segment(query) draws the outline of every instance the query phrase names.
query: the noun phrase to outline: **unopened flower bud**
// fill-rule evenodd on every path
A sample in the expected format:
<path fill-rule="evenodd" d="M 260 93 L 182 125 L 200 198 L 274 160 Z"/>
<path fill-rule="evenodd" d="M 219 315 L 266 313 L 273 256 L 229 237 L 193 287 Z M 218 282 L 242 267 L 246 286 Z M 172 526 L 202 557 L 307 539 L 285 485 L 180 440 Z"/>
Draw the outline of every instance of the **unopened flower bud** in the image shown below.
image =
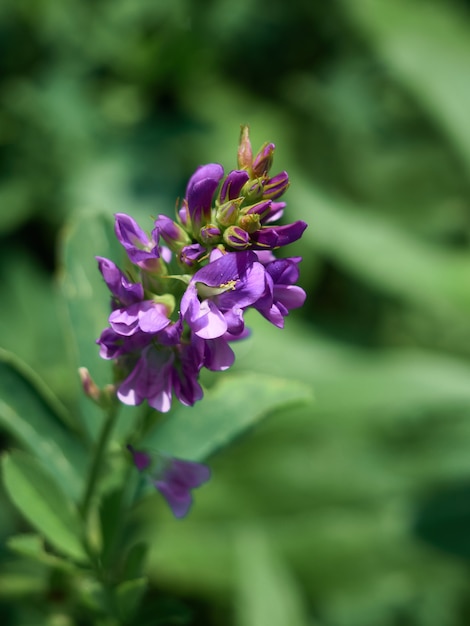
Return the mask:
<path fill-rule="evenodd" d="M 246 125 L 242 125 L 241 130 L 238 151 L 238 164 L 239 168 L 248 169 L 250 168 L 253 160 L 252 150 L 251 143 L 249 137 L 249 127 Z"/>
<path fill-rule="evenodd" d="M 263 198 L 275 199 L 281 196 L 287 189 L 289 185 L 289 180 L 287 172 L 283 171 L 274 177 L 269 179 L 264 185 L 263 194 Z"/>
<path fill-rule="evenodd" d="M 233 170 L 226 177 L 222 185 L 219 196 L 219 202 L 222 204 L 230 200 L 234 200 L 240 196 L 240 192 L 242 188 L 249 179 L 249 175 L 247 171 L 243 170 Z"/>
<path fill-rule="evenodd" d="M 159 234 L 173 252 L 179 252 L 182 247 L 191 243 L 191 241 L 189 237 L 182 227 L 165 215 L 159 215 L 154 225 L 159 228 Z"/>
<path fill-rule="evenodd" d="M 244 230 L 249 233 L 253 233 L 257 231 L 261 227 L 260 220 L 260 216 L 255 213 L 253 214 L 249 214 L 242 216 L 239 220 L 239 226 Z"/>
<path fill-rule="evenodd" d="M 201 258 L 206 254 L 206 250 L 201 244 L 197 243 L 183 247 L 179 255 L 179 261 L 189 267 L 193 267 L 198 261 Z"/>
<path fill-rule="evenodd" d="M 219 241 L 221 236 L 221 232 L 219 228 L 211 223 L 206 226 L 200 229 L 200 237 L 204 244 L 217 244 Z"/>
<path fill-rule="evenodd" d="M 248 233 L 239 226 L 230 226 L 224 231 L 223 238 L 227 245 L 233 248 L 240 250 L 246 249 L 250 244 L 250 237 Z"/>
<path fill-rule="evenodd" d="M 244 215 L 251 215 L 255 214 L 259 216 L 261 221 L 265 216 L 269 214 L 271 210 L 272 200 L 264 200 L 247 207 L 244 207 L 243 212 Z"/>
<path fill-rule="evenodd" d="M 241 191 L 241 195 L 245 198 L 245 204 L 252 204 L 260 201 L 263 197 L 264 186 L 261 177 L 256 179 L 250 179 L 244 186 Z"/>
<path fill-rule="evenodd" d="M 78 371 L 81 381 L 83 390 L 86 395 L 95 402 L 99 404 L 101 395 L 101 391 L 92 378 L 89 371 L 86 367 L 79 367 Z"/>
<path fill-rule="evenodd" d="M 239 207 L 244 198 L 237 198 L 236 200 L 230 201 L 223 204 L 217 209 L 216 215 L 216 219 L 218 223 L 222 226 L 228 226 L 236 224 L 239 216 Z"/>
<path fill-rule="evenodd" d="M 267 173 L 271 167 L 273 161 L 275 146 L 275 144 L 271 143 L 265 143 L 260 150 L 256 156 L 253 162 L 252 166 L 252 170 L 253 174 L 257 177 L 261 177 Z"/>

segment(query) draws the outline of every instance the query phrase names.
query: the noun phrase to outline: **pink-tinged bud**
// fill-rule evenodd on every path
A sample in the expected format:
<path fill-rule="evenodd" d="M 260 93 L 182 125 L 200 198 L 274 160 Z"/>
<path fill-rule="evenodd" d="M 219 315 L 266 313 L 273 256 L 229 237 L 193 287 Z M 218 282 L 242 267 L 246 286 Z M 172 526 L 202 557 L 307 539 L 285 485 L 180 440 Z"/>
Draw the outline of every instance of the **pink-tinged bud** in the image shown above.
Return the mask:
<path fill-rule="evenodd" d="M 99 404 L 101 399 L 101 391 L 93 380 L 87 368 L 85 367 L 79 367 L 78 372 L 80 377 L 83 390 L 86 395 L 95 402 Z"/>
<path fill-rule="evenodd" d="M 251 167 L 253 159 L 251 143 L 249 137 L 249 127 L 246 125 L 242 125 L 241 130 L 238 151 L 238 165 L 240 169 L 248 169 Z"/>
<path fill-rule="evenodd" d="M 239 220 L 239 226 L 244 230 L 249 233 L 253 233 L 260 229 L 261 225 L 259 215 L 255 214 L 243 215 Z"/>
<path fill-rule="evenodd" d="M 264 185 L 263 194 L 263 198 L 275 199 L 281 196 L 287 189 L 289 185 L 289 178 L 287 172 L 283 171 L 274 177 L 269 179 Z"/>
<path fill-rule="evenodd" d="M 230 226 L 224 231 L 223 238 L 227 245 L 238 250 L 242 250 L 248 248 L 250 245 L 250 237 L 248 233 L 244 230 L 238 226 Z"/>
<path fill-rule="evenodd" d="M 217 209 L 216 215 L 216 219 L 218 223 L 222 226 L 228 226 L 236 224 L 238 220 L 239 214 L 239 208 L 242 202 L 243 202 L 243 198 L 237 198 L 236 200 L 230 201 L 223 204 Z"/>
<path fill-rule="evenodd" d="M 252 167 L 253 174 L 257 177 L 261 177 L 268 173 L 269 169 L 271 168 L 274 156 L 275 144 L 266 142 L 262 147 L 256 156 L 253 162 Z"/>
<path fill-rule="evenodd" d="M 216 245 L 220 240 L 221 236 L 221 232 L 219 228 L 212 224 L 210 224 L 200 229 L 200 237 L 204 244 L 210 244 Z"/>

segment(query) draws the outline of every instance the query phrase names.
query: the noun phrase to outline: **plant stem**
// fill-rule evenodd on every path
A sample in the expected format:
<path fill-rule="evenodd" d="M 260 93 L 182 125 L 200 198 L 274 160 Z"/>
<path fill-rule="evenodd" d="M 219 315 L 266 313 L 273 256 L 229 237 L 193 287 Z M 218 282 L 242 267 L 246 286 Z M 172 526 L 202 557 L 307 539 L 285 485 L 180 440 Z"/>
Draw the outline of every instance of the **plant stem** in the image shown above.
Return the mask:
<path fill-rule="evenodd" d="M 118 405 L 114 402 L 109 409 L 105 418 L 99 438 L 96 444 L 87 486 L 81 509 L 84 521 L 87 521 L 92 501 L 95 493 L 109 440 L 117 418 L 118 412 Z"/>

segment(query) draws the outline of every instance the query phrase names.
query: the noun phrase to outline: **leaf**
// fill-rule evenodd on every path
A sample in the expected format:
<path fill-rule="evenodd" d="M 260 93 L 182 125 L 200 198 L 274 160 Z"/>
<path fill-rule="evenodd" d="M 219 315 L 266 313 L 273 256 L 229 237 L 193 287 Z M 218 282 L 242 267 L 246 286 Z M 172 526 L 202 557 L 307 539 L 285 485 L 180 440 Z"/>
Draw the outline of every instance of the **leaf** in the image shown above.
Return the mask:
<path fill-rule="evenodd" d="M 305 609 L 298 589 L 293 578 L 285 564 L 274 551 L 266 536 L 259 528 L 248 528 L 239 532 L 237 544 L 238 566 L 237 586 L 238 590 L 237 604 L 238 614 L 237 626 L 303 626 L 307 624 Z"/>
<path fill-rule="evenodd" d="M 48 566 L 69 572 L 75 569 L 73 564 L 55 555 L 49 553 L 45 551 L 43 540 L 40 536 L 32 534 L 24 534 L 11 537 L 7 540 L 6 544 L 9 549 L 18 554 Z"/>
<path fill-rule="evenodd" d="M 12 501 L 28 521 L 59 551 L 75 559 L 82 560 L 86 558 L 79 538 L 82 533 L 81 526 L 77 511 L 73 503 L 57 485 L 52 477 L 38 460 L 22 452 L 16 451 L 3 458 L 3 475 L 5 487 Z"/>
<path fill-rule="evenodd" d="M 116 593 L 117 606 L 124 620 L 128 620 L 132 618 L 139 606 L 148 585 L 148 579 L 143 577 L 132 580 L 125 581 L 117 586 Z"/>
<path fill-rule="evenodd" d="M 64 425 L 72 423 L 72 419 L 52 393 L 33 371 L 14 356 L 0 349 L 0 424 L 6 429 L 24 446 L 48 466 L 56 481 L 74 500 L 78 499 L 81 493 L 85 471 L 85 460 L 84 451 L 77 437 L 74 437 Z"/>
<path fill-rule="evenodd" d="M 470 272 L 470 259 L 466 252 L 444 250 L 435 245 L 421 241 L 381 218 L 339 198 L 334 198 L 322 192 L 305 180 L 299 179 L 290 193 L 298 217 L 308 222 L 314 221 L 304 234 L 304 241 L 380 292 L 385 292 L 423 307 L 429 307 L 447 315 L 456 317 L 460 321 L 470 313 L 470 292 L 467 287 L 467 277 Z"/>
<path fill-rule="evenodd" d="M 445 3 L 415 3 L 404 0 L 366 0 L 361 2 L 342 2 L 344 7 L 371 41 L 396 76 L 414 95 L 446 132 L 470 170 L 470 127 L 468 123 L 468 113 L 470 106 L 470 83 L 467 79 L 470 60 L 470 27 L 462 6 L 462 16 L 456 6 L 451 12 Z"/>
<path fill-rule="evenodd" d="M 179 406 L 164 420 L 159 424 L 143 442 L 144 447 L 151 446 L 173 456 L 191 460 L 201 460 L 212 454 L 258 422 L 270 412 L 287 404 L 311 399 L 310 389 L 302 383 L 256 374 L 244 374 L 228 376 L 212 389 L 206 392 L 205 398 L 197 405 L 197 409 L 190 407 Z"/>

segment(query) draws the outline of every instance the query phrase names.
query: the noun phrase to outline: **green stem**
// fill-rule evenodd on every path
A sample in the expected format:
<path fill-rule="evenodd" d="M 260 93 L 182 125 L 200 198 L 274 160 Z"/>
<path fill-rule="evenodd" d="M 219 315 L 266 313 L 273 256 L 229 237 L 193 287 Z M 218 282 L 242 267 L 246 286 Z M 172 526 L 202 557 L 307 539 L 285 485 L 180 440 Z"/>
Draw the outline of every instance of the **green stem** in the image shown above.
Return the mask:
<path fill-rule="evenodd" d="M 87 487 L 81 508 L 84 520 L 87 521 L 88 517 L 99 479 L 106 451 L 112 431 L 115 425 L 118 414 L 119 405 L 114 402 L 109 409 L 104 422 L 98 441 L 97 441 L 89 477 Z"/>

